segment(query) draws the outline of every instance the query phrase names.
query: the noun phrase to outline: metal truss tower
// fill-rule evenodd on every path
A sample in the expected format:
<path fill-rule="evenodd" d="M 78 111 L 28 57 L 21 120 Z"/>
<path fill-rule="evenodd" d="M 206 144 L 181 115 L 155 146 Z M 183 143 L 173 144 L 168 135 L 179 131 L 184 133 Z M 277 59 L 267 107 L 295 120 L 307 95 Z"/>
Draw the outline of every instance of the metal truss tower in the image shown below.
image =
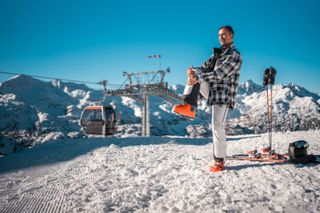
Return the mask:
<path fill-rule="evenodd" d="M 117 88 L 110 88 L 106 89 L 106 84 L 105 86 L 105 96 L 125 96 L 130 97 L 141 102 L 143 107 L 142 112 L 142 136 L 150 136 L 149 96 L 158 96 L 169 102 L 174 104 L 182 102 L 182 97 L 173 91 L 168 88 L 168 83 L 163 81 L 166 74 L 170 72 L 170 68 L 163 70 L 145 72 L 131 73 L 127 72 L 123 72 L 123 76 L 127 78 L 125 82 L 121 86 Z"/>

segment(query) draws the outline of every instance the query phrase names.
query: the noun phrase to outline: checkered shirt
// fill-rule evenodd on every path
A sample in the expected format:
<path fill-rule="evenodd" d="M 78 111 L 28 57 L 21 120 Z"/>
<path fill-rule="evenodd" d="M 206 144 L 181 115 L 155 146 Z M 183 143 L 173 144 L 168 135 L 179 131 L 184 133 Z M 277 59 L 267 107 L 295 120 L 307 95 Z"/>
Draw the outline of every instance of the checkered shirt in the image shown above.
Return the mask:
<path fill-rule="evenodd" d="M 222 50 L 221 54 L 214 54 L 199 68 L 203 71 L 202 78 L 210 83 L 210 88 L 208 101 L 208 105 L 224 104 L 229 105 L 229 108 L 233 109 L 235 105 L 237 88 L 239 83 L 240 71 L 242 60 L 240 53 L 234 46 L 232 43 L 228 48 Z M 211 62 L 215 59 L 215 63 Z"/>

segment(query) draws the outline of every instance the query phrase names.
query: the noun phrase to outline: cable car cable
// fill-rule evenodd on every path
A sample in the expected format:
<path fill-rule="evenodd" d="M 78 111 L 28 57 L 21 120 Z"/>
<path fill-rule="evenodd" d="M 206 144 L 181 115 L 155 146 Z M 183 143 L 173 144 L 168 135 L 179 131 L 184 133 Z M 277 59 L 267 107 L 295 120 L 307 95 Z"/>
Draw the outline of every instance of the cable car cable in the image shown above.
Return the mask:
<path fill-rule="evenodd" d="M 63 81 L 74 82 L 88 84 L 102 85 L 104 81 L 96 82 L 85 81 L 79 80 L 68 79 L 60 78 L 49 77 L 47 76 L 32 75 L 20 73 L 16 73 L 10 72 L 0 71 L 0 74 L 17 75 L 22 75 L 38 78 L 40 78 L 54 80 L 59 80 Z M 113 85 L 118 85 L 116 84 L 112 84 Z M 108 85 L 112 85 L 110 84 L 108 84 Z"/>
<path fill-rule="evenodd" d="M 0 73 L 4 74 L 15 75 L 23 75 L 33 77 L 46 79 L 55 80 L 59 80 L 72 82 L 76 82 L 90 84 L 96 84 L 100 85 L 100 83 L 94 82 L 85 81 L 77 80 L 67 79 L 61 78 L 57 78 L 45 76 L 34 75 L 30 75 L 21 73 L 17 73 L 9 72 L 0 71 Z"/>

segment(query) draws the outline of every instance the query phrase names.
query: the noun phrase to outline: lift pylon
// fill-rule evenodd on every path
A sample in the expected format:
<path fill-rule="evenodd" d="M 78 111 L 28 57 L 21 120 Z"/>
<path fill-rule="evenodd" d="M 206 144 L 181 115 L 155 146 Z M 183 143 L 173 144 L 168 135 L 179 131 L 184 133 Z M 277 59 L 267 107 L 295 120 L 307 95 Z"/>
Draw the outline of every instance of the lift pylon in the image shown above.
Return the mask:
<path fill-rule="evenodd" d="M 145 72 L 139 72 L 135 73 L 131 72 L 123 72 L 123 76 L 126 76 L 126 80 L 119 88 L 115 88 L 105 89 L 105 96 L 125 96 L 130 97 L 136 100 L 141 102 L 143 107 L 142 112 L 142 136 L 150 136 L 150 127 L 149 104 L 149 96 L 158 96 L 169 102 L 173 104 L 181 103 L 183 98 L 172 90 L 168 88 L 168 83 L 164 81 L 165 75 L 171 71 L 168 67 L 166 70 L 151 71 Z"/>

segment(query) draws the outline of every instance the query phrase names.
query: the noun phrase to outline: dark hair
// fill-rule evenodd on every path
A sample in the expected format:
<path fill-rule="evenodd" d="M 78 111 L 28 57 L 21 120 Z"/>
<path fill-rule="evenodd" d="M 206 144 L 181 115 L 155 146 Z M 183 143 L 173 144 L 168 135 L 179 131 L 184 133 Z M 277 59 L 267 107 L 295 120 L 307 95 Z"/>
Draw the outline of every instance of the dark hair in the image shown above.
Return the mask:
<path fill-rule="evenodd" d="M 219 30 L 223 29 L 227 29 L 230 33 L 232 33 L 233 36 L 234 34 L 233 28 L 229 25 L 225 25 L 227 26 L 223 26 L 219 28 Z"/>

